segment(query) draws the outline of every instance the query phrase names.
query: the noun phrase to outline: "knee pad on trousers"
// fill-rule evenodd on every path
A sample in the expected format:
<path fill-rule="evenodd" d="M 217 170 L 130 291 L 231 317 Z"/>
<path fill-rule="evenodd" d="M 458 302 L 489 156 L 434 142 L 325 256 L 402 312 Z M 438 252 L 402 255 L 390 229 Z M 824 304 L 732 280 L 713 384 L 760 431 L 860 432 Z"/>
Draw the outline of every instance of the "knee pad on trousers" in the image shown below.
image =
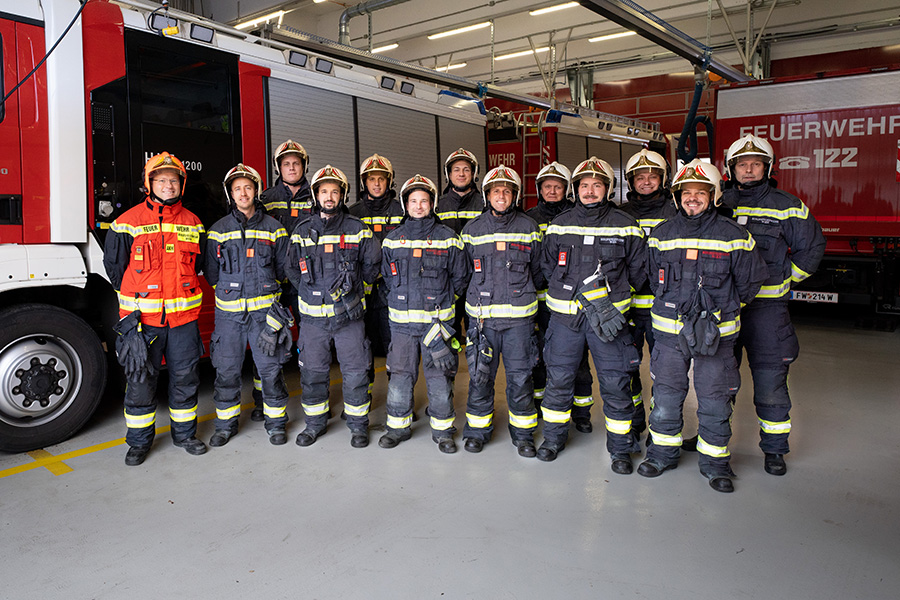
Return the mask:
<path fill-rule="evenodd" d="M 752 376 L 754 387 L 754 402 L 757 406 L 784 407 L 790 407 L 791 404 L 787 384 L 788 368 L 784 367 L 779 369 L 760 369 L 752 370 Z"/>

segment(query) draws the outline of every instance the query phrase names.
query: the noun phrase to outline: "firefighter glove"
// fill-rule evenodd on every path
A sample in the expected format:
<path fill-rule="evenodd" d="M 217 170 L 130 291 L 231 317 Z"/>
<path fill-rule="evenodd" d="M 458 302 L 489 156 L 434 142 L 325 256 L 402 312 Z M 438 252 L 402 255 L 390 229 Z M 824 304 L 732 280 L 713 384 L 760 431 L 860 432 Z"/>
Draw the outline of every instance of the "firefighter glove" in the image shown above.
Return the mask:
<path fill-rule="evenodd" d="M 576 302 L 582 309 L 593 331 L 605 342 L 611 342 L 627 323 L 624 316 L 611 301 L 608 294 L 605 278 L 600 277 L 592 279 L 581 287 L 576 296 Z"/>
<path fill-rule="evenodd" d="M 155 336 L 149 340 L 145 338 L 141 326 L 141 311 L 134 311 L 122 319 L 114 326 L 114 330 L 118 335 L 116 342 L 116 352 L 118 361 L 123 368 L 127 379 L 133 381 L 144 383 L 149 375 L 156 372 L 148 359 L 148 345 L 155 340 Z"/>
<path fill-rule="evenodd" d="M 466 356 L 470 377 L 473 383 L 477 385 L 486 385 L 490 380 L 490 373 L 491 363 L 493 359 L 493 349 L 484 334 L 474 329 L 467 334 Z"/>
<path fill-rule="evenodd" d="M 458 367 L 458 357 L 459 343 L 453 336 L 454 331 L 443 324 L 435 318 L 432 322 L 432 326 L 423 338 L 423 342 L 429 351 L 426 357 L 426 364 L 429 362 L 442 372 L 446 374 L 455 373 Z"/>

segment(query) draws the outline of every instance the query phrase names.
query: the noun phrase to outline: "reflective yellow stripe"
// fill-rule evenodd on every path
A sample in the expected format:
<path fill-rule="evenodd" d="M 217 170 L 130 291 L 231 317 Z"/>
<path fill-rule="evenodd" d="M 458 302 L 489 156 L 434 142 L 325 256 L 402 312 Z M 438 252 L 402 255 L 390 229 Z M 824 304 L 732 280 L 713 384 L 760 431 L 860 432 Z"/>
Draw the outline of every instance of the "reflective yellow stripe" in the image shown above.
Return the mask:
<path fill-rule="evenodd" d="M 537 314 L 537 299 L 532 302 L 523 306 L 515 306 L 508 304 L 493 304 L 472 306 L 469 302 L 466 302 L 466 313 L 475 318 L 519 318 L 531 316 Z"/>
<path fill-rule="evenodd" d="M 533 392 L 533 397 L 535 400 L 539 400 L 543 399 L 545 392 L 545 388 L 535 388 Z"/>
<path fill-rule="evenodd" d="M 537 290 L 536 294 L 537 296 L 538 301 L 541 301 L 546 302 L 547 292 L 546 288 L 541 290 Z"/>
<path fill-rule="evenodd" d="M 164 307 L 167 313 L 186 311 L 192 310 L 200 307 L 202 303 L 202 292 L 193 296 L 182 298 L 164 299 Z"/>
<path fill-rule="evenodd" d="M 379 224 L 383 225 L 388 224 L 399 224 L 402 220 L 402 215 L 397 215 L 395 216 L 369 216 L 359 217 L 362 221 L 369 225 Z"/>
<path fill-rule="evenodd" d="M 805 204 L 801 203 L 800 207 L 792 207 L 784 210 L 764 208 L 738 207 L 734 209 L 733 214 L 735 217 L 742 216 L 756 216 L 772 218 L 779 220 L 785 220 L 792 218 L 807 219 L 809 215 L 809 211 Z"/>
<path fill-rule="evenodd" d="M 640 218 L 636 220 L 642 228 L 647 227 L 652 228 L 661 223 L 666 219 L 660 218 Z"/>
<path fill-rule="evenodd" d="M 359 244 L 364 239 L 373 239 L 373 233 L 369 228 L 365 228 L 355 234 L 331 235 L 323 235 L 318 238 L 317 243 L 310 238 L 302 236 L 298 233 L 291 235 L 291 242 L 300 244 L 313 246 L 317 245 L 321 246 L 327 244 L 340 244 L 342 237 L 345 244 Z"/>
<path fill-rule="evenodd" d="M 119 223 L 114 221 L 110 227 L 115 233 L 125 233 L 135 237 L 163 232 L 164 233 L 176 233 L 178 240 L 191 243 L 199 243 L 199 237 L 205 230 L 202 224 L 194 225 L 168 223 L 158 224 L 138 225 L 136 226 L 125 223 Z"/>
<path fill-rule="evenodd" d="M 592 406 L 594 402 L 592 396 L 579 396 L 575 395 L 574 398 L 574 405 L 582 407 Z"/>
<path fill-rule="evenodd" d="M 652 308 L 652 304 L 654 299 L 654 295 L 634 295 L 632 298 L 632 307 L 642 309 L 648 309 Z"/>
<path fill-rule="evenodd" d="M 238 240 L 244 237 L 250 239 L 259 239 L 274 242 L 278 239 L 287 236 L 286 229 L 279 228 L 274 231 L 256 230 L 235 230 L 226 232 L 210 231 L 208 235 L 209 240 L 221 243 L 230 240 Z"/>
<path fill-rule="evenodd" d="M 469 210 L 467 211 L 450 211 L 437 213 L 438 217 L 443 220 L 450 219 L 473 219 L 482 214 L 482 210 Z"/>
<path fill-rule="evenodd" d="M 262 384 L 260 379 L 255 377 L 253 379 L 253 386 L 255 390 L 257 390 L 261 391 L 262 389 Z"/>
<path fill-rule="evenodd" d="M 486 428 L 492 425 L 492 421 L 493 413 L 483 416 L 474 415 L 466 412 L 467 421 L 470 427 L 477 428 Z"/>
<path fill-rule="evenodd" d="M 605 287 L 601 287 L 582 293 L 582 294 L 586 299 L 590 301 L 599 299 L 610 295 Z"/>
<path fill-rule="evenodd" d="M 768 285 L 763 285 L 755 298 L 779 298 L 787 294 L 790 289 L 791 278 L 789 278 L 784 280 L 784 282 L 780 284 Z"/>
<path fill-rule="evenodd" d="M 637 226 L 609 227 L 590 227 L 562 225 L 552 223 L 547 229 L 546 235 L 564 235 L 569 234 L 581 236 L 609 237 L 614 236 L 633 236 L 643 238 L 644 236 L 643 230 Z"/>
<path fill-rule="evenodd" d="M 435 314 L 433 311 L 415 310 L 400 310 L 389 306 L 389 317 L 391 321 L 398 323 L 418 323 L 422 324 L 431 322 Z M 452 305 L 449 307 L 441 309 L 437 312 L 438 319 L 442 321 L 449 321 L 455 319 L 455 306 Z"/>
<path fill-rule="evenodd" d="M 510 242 L 528 244 L 541 241 L 541 235 L 540 230 L 528 233 L 492 233 L 487 235 L 477 236 L 473 236 L 469 234 L 464 234 L 461 236 L 464 243 L 474 246 L 489 244 L 493 245 L 496 242 Z"/>
<path fill-rule="evenodd" d="M 642 398 L 642 394 L 637 394 L 632 396 L 632 398 L 634 406 L 637 407 L 643 404 Z"/>
<path fill-rule="evenodd" d="M 252 298 L 242 298 L 232 301 L 228 301 L 221 299 L 217 296 L 215 300 L 216 309 L 228 312 L 240 312 L 253 311 L 267 309 L 272 306 L 277 299 L 278 294 L 266 294 L 268 295 L 259 296 Z M 278 328 L 280 329 L 280 323 Z"/>
<path fill-rule="evenodd" d="M 430 417 L 430 422 L 431 428 L 434 430 L 444 431 L 453 427 L 453 418 L 442 419 L 438 419 L 434 417 Z"/>
<path fill-rule="evenodd" d="M 509 424 L 514 427 L 521 429 L 534 429 L 537 425 L 537 414 L 536 412 L 529 415 L 516 415 L 509 411 Z"/>
<path fill-rule="evenodd" d="M 651 312 L 651 321 L 653 329 L 662 332 L 674 335 L 678 335 L 683 327 L 682 321 L 664 317 Z M 721 337 L 727 337 L 737 334 L 740 330 L 740 317 L 739 315 L 733 320 L 719 322 L 718 327 Z"/>
<path fill-rule="evenodd" d="M 565 424 L 569 422 L 571 418 L 571 410 L 561 411 L 552 410 L 542 406 L 542 417 L 545 422 L 552 423 Z"/>
<path fill-rule="evenodd" d="M 651 426 L 650 431 L 653 443 L 661 446 L 680 447 L 682 443 L 683 439 L 681 432 L 673 436 L 669 436 L 654 432 Z"/>
<path fill-rule="evenodd" d="M 779 422 L 767 421 L 762 419 L 758 419 L 761 430 L 765 433 L 772 434 L 786 434 L 790 432 L 791 428 L 791 422 L 789 418 L 787 421 Z"/>
<path fill-rule="evenodd" d="M 675 249 L 687 249 L 710 250 L 725 252 L 731 252 L 737 250 L 742 250 L 751 251 L 755 246 L 755 242 L 751 237 L 728 241 L 709 239 L 686 238 L 667 240 L 660 240 L 654 237 L 650 237 L 648 241 L 648 246 L 652 248 L 656 248 L 662 251 L 667 251 Z"/>
<path fill-rule="evenodd" d="M 698 452 L 711 457 L 718 458 L 731 456 L 727 446 L 715 446 L 708 443 L 703 438 L 698 436 L 696 448 Z"/>
<path fill-rule="evenodd" d="M 410 428 L 412 421 L 412 413 L 404 417 L 397 417 L 389 414 L 387 415 L 386 424 L 387 428 L 394 429 L 401 429 Z"/>
<path fill-rule="evenodd" d="M 298 303 L 300 314 L 316 317 L 333 317 L 335 313 L 333 304 L 312 305 L 305 302 L 302 298 L 298 298 Z"/>
<path fill-rule="evenodd" d="M 626 434 L 630 432 L 632 420 L 615 420 L 608 417 L 606 419 L 606 428 L 609 432 L 617 434 Z"/>
<path fill-rule="evenodd" d="M 169 408 L 170 418 L 171 421 L 180 423 L 189 422 L 195 420 L 197 416 L 197 405 L 195 404 L 192 408 L 184 409 L 177 409 Z"/>
<path fill-rule="evenodd" d="M 121 292 L 117 292 L 120 310 L 131 312 L 138 310 L 149 313 L 161 312 L 163 305 L 162 299 L 136 298 L 124 296 Z"/>
<path fill-rule="evenodd" d="M 461 240 L 457 237 L 440 240 L 395 239 L 391 238 L 386 238 L 382 243 L 382 247 L 390 249 L 402 249 L 406 248 L 413 249 L 448 249 L 452 247 L 463 250 L 463 245 Z"/>
<path fill-rule="evenodd" d="M 344 404 L 344 410 L 347 416 L 363 417 L 369 413 L 370 401 L 363 404 L 358 406 L 349 404 L 346 401 Z"/>
<path fill-rule="evenodd" d="M 800 269 L 797 265 L 792 262 L 791 265 L 792 270 L 791 277 L 791 281 L 795 282 L 799 282 L 804 280 L 810 276 L 810 274 Z"/>
<path fill-rule="evenodd" d="M 225 421 L 239 416 L 241 411 L 240 404 L 236 404 L 232 406 L 224 409 L 216 408 L 216 415 L 219 420 Z"/>
<path fill-rule="evenodd" d="M 127 428 L 140 429 L 153 426 L 155 424 L 156 412 L 155 410 L 150 413 L 142 415 L 130 415 L 125 408 L 124 414 Z"/>
<path fill-rule="evenodd" d="M 291 201 L 290 208 L 300 211 L 301 210 L 310 210 L 313 206 L 313 200 L 307 200 L 305 201 Z"/>
<path fill-rule="evenodd" d="M 282 418 L 286 416 L 286 407 L 275 407 L 265 403 L 263 405 L 263 411 L 265 416 L 273 419 L 278 418 Z"/>
<path fill-rule="evenodd" d="M 264 203 L 264 207 L 265 207 L 267 211 L 271 212 L 272 210 L 279 209 L 288 210 L 288 202 L 284 201 L 272 201 Z"/>
<path fill-rule="evenodd" d="M 579 309 L 579 305 L 574 300 L 563 300 L 555 298 L 548 293 L 546 299 L 547 307 L 551 310 L 562 314 L 575 315 Z M 625 313 L 631 306 L 632 300 L 630 296 L 628 298 L 613 303 L 620 312 Z"/>
<path fill-rule="evenodd" d="M 305 414 L 308 416 L 316 416 L 329 413 L 329 404 L 327 400 L 325 402 L 314 404 L 309 404 L 301 403 Z"/>

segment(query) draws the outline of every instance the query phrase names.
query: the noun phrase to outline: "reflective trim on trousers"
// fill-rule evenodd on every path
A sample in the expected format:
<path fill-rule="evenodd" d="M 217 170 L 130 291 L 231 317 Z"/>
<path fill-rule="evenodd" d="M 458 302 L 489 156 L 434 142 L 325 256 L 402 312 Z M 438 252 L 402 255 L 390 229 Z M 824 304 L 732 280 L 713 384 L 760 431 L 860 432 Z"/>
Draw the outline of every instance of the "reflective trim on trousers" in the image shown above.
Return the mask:
<path fill-rule="evenodd" d="M 653 443 L 660 446 L 679 447 L 682 445 L 683 437 L 681 432 L 673 436 L 666 435 L 655 432 L 651 426 L 650 431 Z"/>
<path fill-rule="evenodd" d="M 325 414 L 329 413 L 329 402 L 327 401 L 315 404 L 302 404 L 304 412 L 307 416 L 316 416 Z"/>
<path fill-rule="evenodd" d="M 475 428 L 486 428 L 492 426 L 492 421 L 493 413 L 490 413 L 487 415 L 482 416 L 474 415 L 470 413 L 466 413 L 467 422 L 470 427 Z"/>
<path fill-rule="evenodd" d="M 361 405 L 352 405 L 345 402 L 344 405 L 344 410 L 347 416 L 365 417 L 369 413 L 370 403 L 371 402 L 367 402 Z"/>
<path fill-rule="evenodd" d="M 632 399 L 633 399 L 634 406 L 637 407 L 643 404 L 642 397 L 643 396 L 639 393 L 640 394 L 635 394 Z"/>
<path fill-rule="evenodd" d="M 571 410 L 561 411 L 551 410 L 542 405 L 542 410 L 543 420 L 546 422 L 562 424 L 568 423 L 571 419 Z"/>
<path fill-rule="evenodd" d="M 632 420 L 615 420 L 608 417 L 606 419 L 606 428 L 610 433 L 621 434 L 627 434 L 631 431 Z"/>
<path fill-rule="evenodd" d="M 386 423 L 387 428 L 396 430 L 410 428 L 412 421 L 412 415 L 411 413 L 403 417 L 399 417 L 388 414 L 387 416 Z"/>
<path fill-rule="evenodd" d="M 791 423 L 790 419 L 786 421 L 780 422 L 767 421 L 762 419 L 758 419 L 761 430 L 765 433 L 776 435 L 789 433 L 791 429 Z"/>
<path fill-rule="evenodd" d="M 699 453 L 715 458 L 722 458 L 731 456 L 727 446 L 715 446 L 708 443 L 703 438 L 698 436 L 697 444 L 696 448 Z"/>
<path fill-rule="evenodd" d="M 191 422 L 197 418 L 197 405 L 195 404 L 192 408 L 184 409 L 174 409 L 170 407 L 169 411 L 171 421 L 179 423 Z"/>
<path fill-rule="evenodd" d="M 529 415 L 516 415 L 509 411 L 509 425 L 521 429 L 534 429 L 537 425 L 537 412 Z"/>
<path fill-rule="evenodd" d="M 543 399 L 545 392 L 545 388 L 535 388 L 533 392 L 533 398 L 536 399 Z"/>
<path fill-rule="evenodd" d="M 264 416 L 268 418 L 273 419 L 282 418 L 286 416 L 286 406 L 277 407 L 264 403 L 263 408 Z"/>
<path fill-rule="evenodd" d="M 576 395 L 574 398 L 574 406 L 585 407 L 592 406 L 594 402 L 592 396 L 580 396 Z"/>
<path fill-rule="evenodd" d="M 254 377 L 253 382 L 253 386 L 255 390 L 262 391 L 262 384 L 261 379 L 257 378 L 259 377 Z"/>
<path fill-rule="evenodd" d="M 454 419 L 452 418 L 442 419 L 438 419 L 434 417 L 430 417 L 430 425 L 433 430 L 443 431 L 452 428 Z"/>
<path fill-rule="evenodd" d="M 124 414 L 127 428 L 139 429 L 153 426 L 155 423 L 156 411 L 147 414 L 139 415 L 129 415 L 126 408 Z"/>
<path fill-rule="evenodd" d="M 226 421 L 230 419 L 235 418 L 239 416 L 241 411 L 240 404 L 236 404 L 227 408 L 223 409 L 216 408 L 216 415 L 219 420 Z"/>

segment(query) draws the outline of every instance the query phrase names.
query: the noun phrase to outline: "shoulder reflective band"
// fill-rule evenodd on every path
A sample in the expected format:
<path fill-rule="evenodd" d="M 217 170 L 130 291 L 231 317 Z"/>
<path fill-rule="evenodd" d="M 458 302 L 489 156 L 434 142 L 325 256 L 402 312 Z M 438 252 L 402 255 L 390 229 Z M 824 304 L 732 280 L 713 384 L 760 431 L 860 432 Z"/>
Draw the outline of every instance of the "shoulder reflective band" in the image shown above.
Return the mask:
<path fill-rule="evenodd" d="M 561 251 L 559 252 L 558 261 L 558 265 L 561 266 L 566 266 L 567 260 L 567 252 L 565 251 Z"/>

